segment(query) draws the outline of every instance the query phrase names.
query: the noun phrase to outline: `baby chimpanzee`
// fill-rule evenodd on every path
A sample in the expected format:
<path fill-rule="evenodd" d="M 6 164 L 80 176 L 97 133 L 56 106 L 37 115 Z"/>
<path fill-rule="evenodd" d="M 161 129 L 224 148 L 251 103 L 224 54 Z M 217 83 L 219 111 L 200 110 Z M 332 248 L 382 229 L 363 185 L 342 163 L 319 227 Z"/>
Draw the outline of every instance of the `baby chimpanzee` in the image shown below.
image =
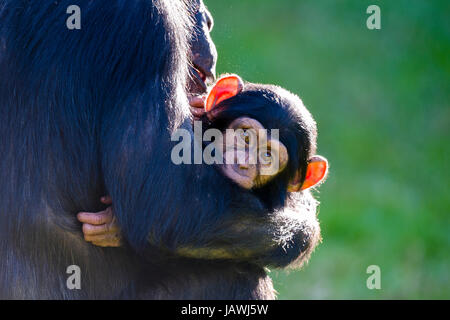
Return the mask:
<path fill-rule="evenodd" d="M 221 77 L 210 91 L 205 107 L 206 112 L 201 120 L 206 126 L 206 131 L 214 128 L 224 133 L 222 137 L 215 136 L 214 150 L 223 152 L 215 158 L 223 174 L 245 189 L 251 189 L 265 200 L 271 201 L 271 206 L 283 204 L 286 196 L 286 192 L 295 192 L 308 189 L 322 182 L 327 172 L 327 161 L 323 157 L 315 155 L 316 130 L 314 121 L 298 97 L 278 86 L 247 83 L 244 91 L 244 83 L 237 75 Z M 121 240 L 120 230 L 116 224 L 111 207 L 97 213 L 79 213 L 79 220 L 84 223 L 83 230 L 86 240 L 98 246 L 111 247 L 120 246 Z M 292 177 L 287 186 L 275 182 L 268 184 L 275 177 L 280 181 L 286 180 L 286 177 Z M 276 137 L 267 134 L 267 128 L 278 130 Z M 106 204 L 112 204 L 110 197 L 104 197 L 100 200 Z M 223 149 L 218 145 L 223 143 Z M 260 133 L 266 134 L 261 138 Z"/>
<path fill-rule="evenodd" d="M 211 186 L 211 192 L 204 195 L 204 200 L 193 197 L 190 205 L 198 207 L 206 198 L 210 202 L 216 197 L 217 204 L 210 214 L 222 217 L 230 208 L 235 214 L 229 215 L 219 229 L 199 231 L 200 240 L 193 245 L 179 247 L 173 252 L 175 256 L 203 261 L 238 261 L 261 267 L 268 266 L 282 267 L 299 266 L 306 260 L 320 239 L 320 230 L 316 215 L 317 203 L 308 189 L 321 183 L 327 174 L 328 164 L 326 159 L 316 155 L 316 125 L 311 115 L 297 96 L 277 86 L 245 83 L 236 75 L 221 77 L 210 91 L 205 103 L 205 113 L 201 119 L 203 141 L 213 141 L 202 145 L 203 156 L 208 153 L 214 161 L 212 165 L 193 166 L 191 170 L 217 170 L 230 180 L 225 183 L 214 177 L 210 181 L 217 181 L 217 185 Z M 80 213 L 77 218 L 83 223 L 83 232 L 87 241 L 99 246 L 120 246 L 122 239 L 111 208 L 99 213 Z M 273 298 L 270 280 L 263 276 L 258 290 L 253 288 L 250 297 L 261 298 Z M 191 185 L 185 187 L 195 189 L 204 190 L 204 186 Z M 101 200 L 106 204 L 112 204 L 111 198 L 106 197 Z M 204 178 L 194 184 L 208 183 L 206 173 Z M 192 179 L 204 176 L 199 173 L 194 173 Z M 216 191 L 223 187 L 222 194 Z M 216 264 L 211 269 L 218 268 Z"/>

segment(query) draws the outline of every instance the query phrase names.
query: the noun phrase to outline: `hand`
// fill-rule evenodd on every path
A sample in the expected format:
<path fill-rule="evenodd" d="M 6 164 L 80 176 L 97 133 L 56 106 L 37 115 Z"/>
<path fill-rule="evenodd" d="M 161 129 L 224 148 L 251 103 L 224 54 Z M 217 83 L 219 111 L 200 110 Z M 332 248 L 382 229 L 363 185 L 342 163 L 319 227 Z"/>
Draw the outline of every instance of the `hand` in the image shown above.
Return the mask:
<path fill-rule="evenodd" d="M 77 215 L 78 220 L 83 223 L 82 229 L 85 241 L 90 242 L 96 246 L 105 247 L 120 247 L 122 243 L 122 238 L 120 229 L 116 223 L 116 219 L 111 206 L 106 209 L 106 210 L 95 213 L 81 212 Z M 107 205 L 112 205 L 112 200 L 109 196 L 101 197 L 101 202 Z"/>
<path fill-rule="evenodd" d="M 190 110 L 194 117 L 194 121 L 200 119 L 205 112 L 205 106 L 206 96 L 201 96 L 189 95 L 188 97 L 190 106 Z"/>

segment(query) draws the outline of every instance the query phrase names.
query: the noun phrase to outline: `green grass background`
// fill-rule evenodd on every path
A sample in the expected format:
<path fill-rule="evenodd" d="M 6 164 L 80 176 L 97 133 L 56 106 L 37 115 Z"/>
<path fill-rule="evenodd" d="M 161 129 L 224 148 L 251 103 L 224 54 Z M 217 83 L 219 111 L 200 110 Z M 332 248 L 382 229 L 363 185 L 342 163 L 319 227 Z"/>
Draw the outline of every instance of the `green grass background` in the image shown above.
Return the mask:
<path fill-rule="evenodd" d="M 324 241 L 313 254 L 309 264 L 299 271 L 271 271 L 280 299 L 307 299 L 324 298 L 333 299 L 450 298 L 450 197 L 449 190 L 450 86 L 450 2 L 419 0 L 374 1 L 354 0 L 204 0 L 216 20 L 213 34 L 219 53 L 218 73 L 235 72 L 248 81 L 278 84 L 300 95 L 317 121 L 319 130 L 319 153 L 327 157 L 331 165 L 330 176 L 317 195 L 321 202 L 319 217 Z M 366 26 L 366 9 L 372 3 L 381 7 L 381 30 L 368 30 Z M 366 288 L 367 267 L 373 264 L 381 267 L 381 290 L 370 290 Z"/>

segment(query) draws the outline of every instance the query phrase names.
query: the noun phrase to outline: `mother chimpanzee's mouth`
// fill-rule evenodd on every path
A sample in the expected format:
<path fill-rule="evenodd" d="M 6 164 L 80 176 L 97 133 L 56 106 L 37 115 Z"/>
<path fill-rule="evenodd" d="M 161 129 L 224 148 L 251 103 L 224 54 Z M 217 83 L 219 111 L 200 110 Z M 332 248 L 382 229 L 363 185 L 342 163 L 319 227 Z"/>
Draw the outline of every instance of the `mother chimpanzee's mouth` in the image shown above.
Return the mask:
<path fill-rule="evenodd" d="M 207 83 L 206 85 L 207 78 L 205 74 L 206 73 L 202 71 L 200 67 L 194 64 L 194 65 L 190 67 L 190 75 L 188 85 L 188 92 L 192 94 L 197 95 L 203 94 L 207 92 Z"/>
<path fill-rule="evenodd" d="M 202 68 L 194 63 L 194 68 L 195 70 L 198 74 L 202 80 L 202 81 L 206 83 L 206 77 L 205 72 L 202 71 Z"/>

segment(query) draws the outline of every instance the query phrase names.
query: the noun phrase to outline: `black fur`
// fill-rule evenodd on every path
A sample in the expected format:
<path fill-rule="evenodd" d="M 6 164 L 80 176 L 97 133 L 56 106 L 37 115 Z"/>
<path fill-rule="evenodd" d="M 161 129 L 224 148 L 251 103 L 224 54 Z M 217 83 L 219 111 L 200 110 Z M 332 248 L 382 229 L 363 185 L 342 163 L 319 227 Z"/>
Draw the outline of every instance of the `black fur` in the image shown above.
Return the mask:
<path fill-rule="evenodd" d="M 271 282 L 263 270 L 265 265 L 285 266 L 297 261 L 304 261 L 319 237 L 314 201 L 308 193 L 301 194 L 297 200 L 290 199 L 286 205 L 302 204 L 300 211 L 291 216 L 289 208 L 280 213 L 281 201 L 263 202 L 260 194 L 243 191 L 224 178 L 211 166 L 175 166 L 170 160 L 170 133 L 179 126 L 191 131 L 191 125 L 185 91 L 190 24 L 186 18 L 188 14 L 181 2 L 167 0 L 57 1 L 0 0 L 0 158 L 0 175 L 2 183 L 0 194 L 0 299 L 38 299 L 231 298 L 250 299 L 275 297 Z M 76 212 L 99 210 L 98 199 L 105 194 L 112 195 L 116 216 L 128 245 L 122 248 L 100 248 L 84 242 Z M 80 6 L 82 13 L 82 30 L 68 30 L 65 26 L 66 8 L 73 4 Z M 80 266 L 82 273 L 82 290 L 68 290 L 66 268 L 73 264 Z"/>

